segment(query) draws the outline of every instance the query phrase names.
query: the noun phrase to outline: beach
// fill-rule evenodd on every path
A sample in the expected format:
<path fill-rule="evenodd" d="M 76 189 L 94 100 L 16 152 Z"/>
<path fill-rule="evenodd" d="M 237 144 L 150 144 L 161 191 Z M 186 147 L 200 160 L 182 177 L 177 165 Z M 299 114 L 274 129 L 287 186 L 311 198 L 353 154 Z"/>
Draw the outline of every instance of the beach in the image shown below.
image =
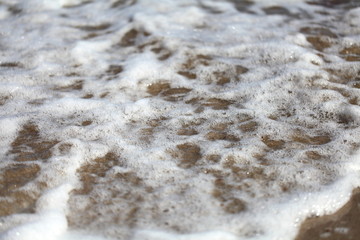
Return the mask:
<path fill-rule="evenodd" d="M 106 240 L 203 240 L 265 240 L 358 239 L 360 193 L 360 2 L 355 0 L 279 0 L 273 1 L 251 0 L 159 0 L 54 0 L 0 1 L 0 73 L 0 240 Z"/>

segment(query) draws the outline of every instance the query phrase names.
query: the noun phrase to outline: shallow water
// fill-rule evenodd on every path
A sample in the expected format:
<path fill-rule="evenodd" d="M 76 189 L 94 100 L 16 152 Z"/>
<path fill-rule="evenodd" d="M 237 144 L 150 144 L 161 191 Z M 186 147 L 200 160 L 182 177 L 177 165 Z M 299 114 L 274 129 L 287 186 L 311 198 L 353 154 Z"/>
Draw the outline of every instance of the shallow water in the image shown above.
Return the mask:
<path fill-rule="evenodd" d="M 161 1 L 141 0 L 102 1 L 68 0 L 44 1 L 40 0 L 14 1 L 0 1 L 1 36 L 0 81 L 0 233 L 0 239 L 218 239 L 294 239 L 302 221 L 308 217 L 332 213 L 345 204 L 354 188 L 360 186 L 359 168 L 360 118 L 360 3 L 356 1 L 301 1 L 226 1 L 204 0 Z"/>

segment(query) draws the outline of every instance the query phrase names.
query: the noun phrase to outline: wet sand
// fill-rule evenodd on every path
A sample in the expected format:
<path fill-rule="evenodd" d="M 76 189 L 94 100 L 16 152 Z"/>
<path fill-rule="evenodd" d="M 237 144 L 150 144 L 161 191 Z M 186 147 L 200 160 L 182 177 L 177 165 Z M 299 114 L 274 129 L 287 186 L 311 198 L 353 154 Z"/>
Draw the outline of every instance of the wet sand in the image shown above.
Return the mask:
<path fill-rule="evenodd" d="M 295 240 L 317 240 L 321 239 L 332 240 L 342 240 L 359 239 L 360 233 L 360 188 L 358 188 L 353 191 L 353 194 L 351 198 L 343 207 L 333 214 L 314 218 L 310 218 L 303 222 L 299 233 Z"/>

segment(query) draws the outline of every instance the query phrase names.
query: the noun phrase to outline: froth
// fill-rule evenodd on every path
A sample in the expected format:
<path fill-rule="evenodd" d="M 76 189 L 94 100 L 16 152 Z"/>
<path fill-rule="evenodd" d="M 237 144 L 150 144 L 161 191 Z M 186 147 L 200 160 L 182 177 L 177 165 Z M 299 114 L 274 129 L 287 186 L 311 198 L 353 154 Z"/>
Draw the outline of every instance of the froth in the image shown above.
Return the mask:
<path fill-rule="evenodd" d="M 67 223 L 65 215 L 66 205 L 68 193 L 71 189 L 71 185 L 63 185 L 46 192 L 37 202 L 37 209 L 38 213 L 35 219 L 27 223 L 20 226 L 14 228 L 8 231 L 1 235 L 1 239 L 5 240 L 22 239 L 20 240 L 31 239 L 37 240 L 50 239 L 58 239 L 58 237 L 65 233 L 67 228 Z"/>
<path fill-rule="evenodd" d="M 0 210 L 2 239 L 143 239 L 288 239 L 294 238 L 299 225 L 305 218 L 333 212 L 348 200 L 352 188 L 359 186 L 359 157 L 351 157 L 357 151 L 360 131 L 358 47 L 355 34 L 358 8 L 348 10 L 347 5 L 331 8 L 298 0 L 289 2 L 237 1 L 148 1 L 58 1 L 48 2 L 33 0 L 26 3 L 2 3 L 5 12 L 0 17 L 5 24 L 4 33 L 8 38 L 3 41 L 6 56 L 0 64 L 0 71 L 7 77 L 1 77 L 0 106 L 2 112 L 0 140 L 2 156 L 0 182 Z M 333 19 L 345 19 L 340 24 Z M 11 25 L 16 26 L 12 35 Z"/>

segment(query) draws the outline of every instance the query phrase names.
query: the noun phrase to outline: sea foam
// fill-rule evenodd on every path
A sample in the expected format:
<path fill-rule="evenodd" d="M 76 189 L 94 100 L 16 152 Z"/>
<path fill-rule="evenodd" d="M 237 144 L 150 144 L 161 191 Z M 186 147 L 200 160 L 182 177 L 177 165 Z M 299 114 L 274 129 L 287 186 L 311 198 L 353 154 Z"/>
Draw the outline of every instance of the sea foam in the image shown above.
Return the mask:
<path fill-rule="evenodd" d="M 359 138 L 360 134 L 358 17 L 359 5 L 356 1 L 340 4 L 317 1 L 231 1 L 195 0 L 87 1 L 64 0 L 50 1 L 30 0 L 24 1 L 2 1 L 0 5 L 1 36 L 0 85 L 0 239 L 54 239 L 58 240 L 85 239 L 90 240 L 113 239 L 191 239 L 195 240 L 210 239 L 294 239 L 301 224 L 306 218 L 333 213 L 348 201 L 353 189 L 360 186 Z"/>

